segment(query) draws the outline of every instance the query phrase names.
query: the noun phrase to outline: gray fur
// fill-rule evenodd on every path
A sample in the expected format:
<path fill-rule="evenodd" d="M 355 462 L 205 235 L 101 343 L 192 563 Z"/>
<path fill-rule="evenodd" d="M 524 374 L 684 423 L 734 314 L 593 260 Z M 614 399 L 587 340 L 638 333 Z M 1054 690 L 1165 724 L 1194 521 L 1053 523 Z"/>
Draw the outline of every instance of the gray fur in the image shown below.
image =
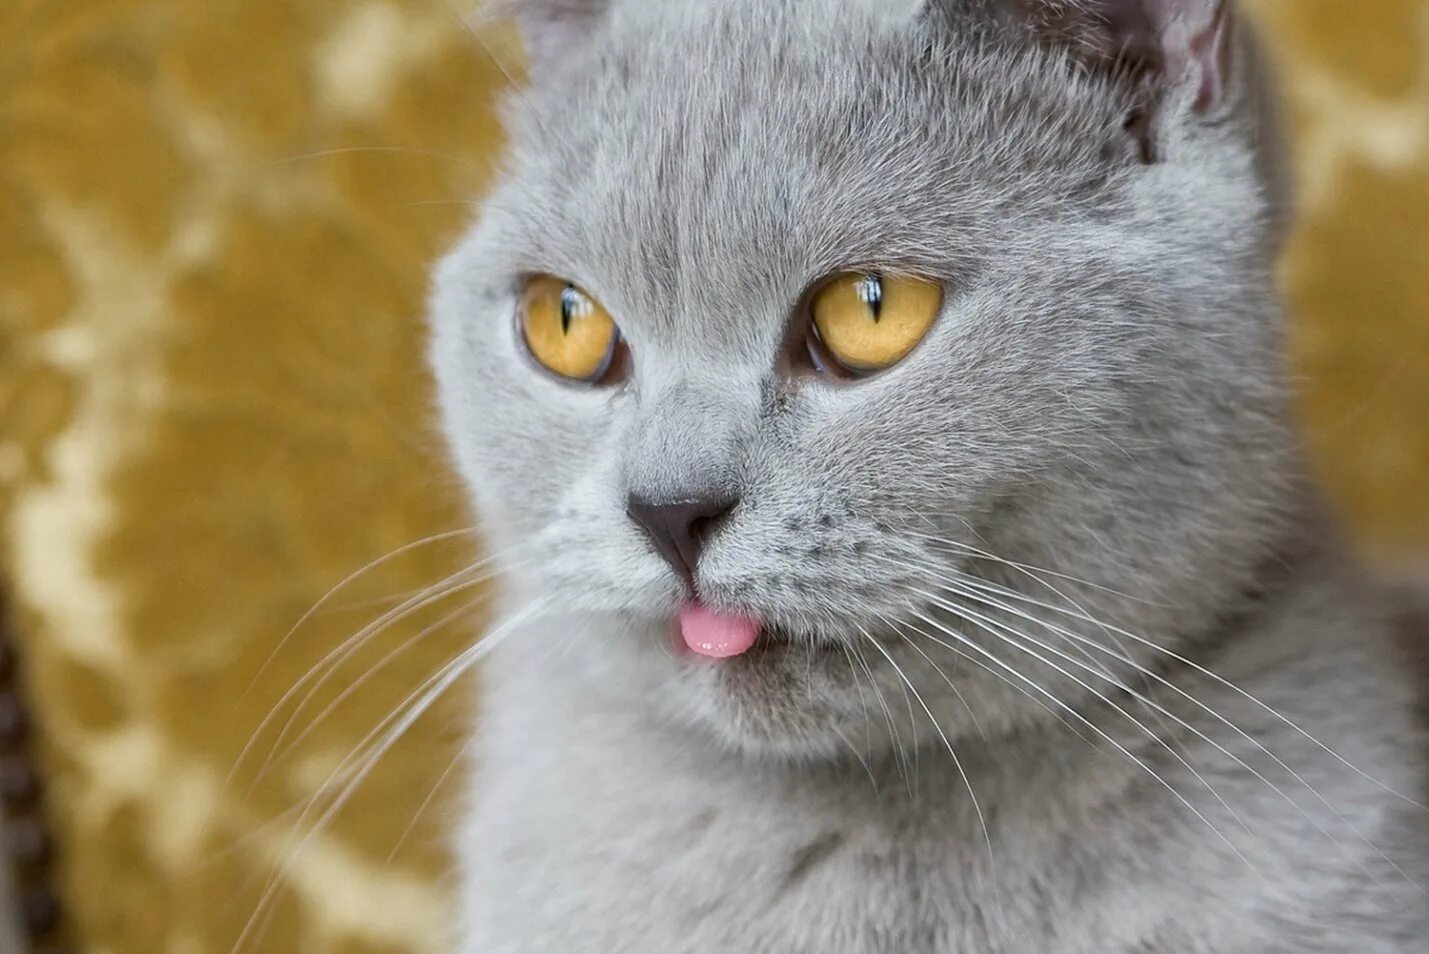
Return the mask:
<path fill-rule="evenodd" d="M 1131 954 L 1415 953 L 1429 949 L 1429 815 L 1419 808 L 1425 773 L 1410 687 L 1377 610 L 1323 528 L 1290 428 L 1280 309 L 1270 274 L 1288 212 L 1254 43 L 1236 24 L 1224 97 L 1200 109 L 1195 70 L 1169 56 L 1148 73 L 1109 65 L 1080 6 L 1016 0 L 934 0 L 927 9 L 862 0 L 739 0 L 622 4 L 545 0 L 524 10 L 526 31 L 543 37 L 531 84 L 508 98 L 509 160 L 476 225 L 438 270 L 432 351 L 449 439 L 504 572 L 508 611 L 542 600 L 542 615 L 506 634 L 487 662 L 472 808 L 461 831 L 463 954 L 663 951 Z M 775 358 L 802 293 L 829 273 L 867 266 L 900 267 L 946 281 L 945 311 L 926 341 L 894 370 L 854 384 L 780 376 Z M 708 543 L 697 576 L 706 603 L 755 613 L 790 632 L 788 643 L 719 664 L 677 658 L 667 647 L 682 584 L 623 512 L 628 493 L 675 497 L 714 489 L 738 495 L 740 503 Z M 613 313 L 633 353 L 632 378 L 614 390 L 570 387 L 535 369 L 518 346 L 513 308 L 523 274 L 551 272 L 583 285 Z M 1004 587 L 1022 616 L 958 589 L 928 598 L 948 578 Z M 1150 109 L 1148 164 L 1124 124 L 1131 109 Z M 1151 6 L 1202 15 L 1212 4 L 1180 0 Z"/>

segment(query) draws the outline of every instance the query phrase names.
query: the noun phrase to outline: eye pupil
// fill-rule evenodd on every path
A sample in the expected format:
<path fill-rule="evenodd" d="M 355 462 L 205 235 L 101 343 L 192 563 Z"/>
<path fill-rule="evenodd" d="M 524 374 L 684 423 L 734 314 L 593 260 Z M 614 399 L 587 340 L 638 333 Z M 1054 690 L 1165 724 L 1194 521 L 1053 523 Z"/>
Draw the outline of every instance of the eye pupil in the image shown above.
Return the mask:
<path fill-rule="evenodd" d="M 875 323 L 879 322 L 882 316 L 883 302 L 883 284 L 881 276 L 876 273 L 864 276 L 857 284 L 857 292 L 858 296 L 868 309 Z"/>
<path fill-rule="evenodd" d="M 562 290 L 560 302 L 560 320 L 563 335 L 568 335 L 572 321 L 580 305 L 580 293 L 574 286 L 566 285 Z"/>

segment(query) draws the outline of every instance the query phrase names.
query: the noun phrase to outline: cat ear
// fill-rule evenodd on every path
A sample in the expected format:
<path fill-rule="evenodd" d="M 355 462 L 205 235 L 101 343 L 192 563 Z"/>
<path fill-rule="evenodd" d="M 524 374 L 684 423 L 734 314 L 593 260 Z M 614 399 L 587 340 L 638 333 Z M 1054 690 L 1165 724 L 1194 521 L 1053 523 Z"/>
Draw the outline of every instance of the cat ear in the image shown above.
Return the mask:
<path fill-rule="evenodd" d="M 557 68 L 589 43 L 593 34 L 605 19 L 611 0 L 494 0 L 490 12 L 514 21 L 522 37 L 528 61 L 533 70 Z"/>
<path fill-rule="evenodd" d="M 1193 84 L 1195 111 L 1204 115 L 1215 111 L 1225 101 L 1230 72 L 1230 0 L 1013 0 L 1037 30 L 1065 42 L 1094 68 L 1113 71 L 1146 85 L 1158 99 L 1184 84 Z"/>

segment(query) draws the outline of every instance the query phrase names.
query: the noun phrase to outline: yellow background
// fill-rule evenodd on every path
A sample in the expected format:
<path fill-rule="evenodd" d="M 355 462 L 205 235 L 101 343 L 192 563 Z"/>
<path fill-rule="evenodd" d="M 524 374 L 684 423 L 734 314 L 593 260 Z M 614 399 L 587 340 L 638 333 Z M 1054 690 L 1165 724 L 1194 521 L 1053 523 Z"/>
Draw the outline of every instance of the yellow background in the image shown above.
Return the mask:
<path fill-rule="evenodd" d="M 432 426 L 431 391 L 421 364 L 422 304 L 429 262 L 464 222 L 500 142 L 488 108 L 503 71 L 461 22 L 454 0 L 5 0 L 0 5 L 0 561 L 20 604 L 29 689 L 42 723 L 53 819 L 63 842 L 63 884 L 84 949 L 115 954 L 229 954 L 275 870 L 283 887 L 247 950 L 314 953 L 445 952 L 451 776 L 469 699 L 447 698 L 381 763 L 331 825 L 298 814 L 373 727 L 471 636 L 480 588 L 449 596 L 393 628 L 345 663 L 294 720 L 289 742 L 391 650 L 446 620 L 352 692 L 291 751 L 266 763 L 294 699 L 233 772 L 246 743 L 286 690 L 346 637 L 467 560 L 475 544 L 465 533 L 410 550 L 344 588 L 261 668 L 291 624 L 352 570 L 411 541 L 467 525 Z M 1279 58 L 1296 137 L 1303 220 L 1286 265 L 1307 434 L 1318 465 L 1372 558 L 1393 569 L 1421 563 L 1429 543 L 1429 9 L 1420 0 L 1257 0 Z M 501 61 L 516 59 L 507 38 L 483 34 Z"/>

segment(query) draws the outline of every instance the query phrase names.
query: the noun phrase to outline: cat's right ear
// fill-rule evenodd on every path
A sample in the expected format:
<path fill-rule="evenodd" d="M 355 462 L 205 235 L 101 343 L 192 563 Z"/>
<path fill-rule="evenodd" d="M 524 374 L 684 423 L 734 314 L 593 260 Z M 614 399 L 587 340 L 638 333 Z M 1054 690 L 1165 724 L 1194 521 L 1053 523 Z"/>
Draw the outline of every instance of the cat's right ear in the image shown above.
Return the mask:
<path fill-rule="evenodd" d="M 1059 38 L 1093 67 L 1112 70 L 1161 88 L 1191 79 L 1196 83 L 1195 111 L 1206 114 L 1217 108 L 1223 100 L 1229 69 L 1230 0 L 1011 0 L 1025 22 L 1046 35 Z"/>
<path fill-rule="evenodd" d="M 1045 44 L 1064 49 L 1087 68 L 1112 77 L 1134 100 L 1128 126 L 1149 162 L 1156 156 L 1161 128 L 1189 114 L 1205 118 L 1218 114 L 1229 98 L 1233 52 L 1231 0 L 990 0 L 1002 14 Z M 1169 115 L 1179 103 L 1191 107 L 1177 116 Z"/>
<path fill-rule="evenodd" d="M 516 25 L 522 38 L 528 62 L 533 70 L 556 69 L 575 56 L 588 44 L 607 16 L 610 0 L 495 0 L 487 7 L 488 14 L 512 20 Z"/>

